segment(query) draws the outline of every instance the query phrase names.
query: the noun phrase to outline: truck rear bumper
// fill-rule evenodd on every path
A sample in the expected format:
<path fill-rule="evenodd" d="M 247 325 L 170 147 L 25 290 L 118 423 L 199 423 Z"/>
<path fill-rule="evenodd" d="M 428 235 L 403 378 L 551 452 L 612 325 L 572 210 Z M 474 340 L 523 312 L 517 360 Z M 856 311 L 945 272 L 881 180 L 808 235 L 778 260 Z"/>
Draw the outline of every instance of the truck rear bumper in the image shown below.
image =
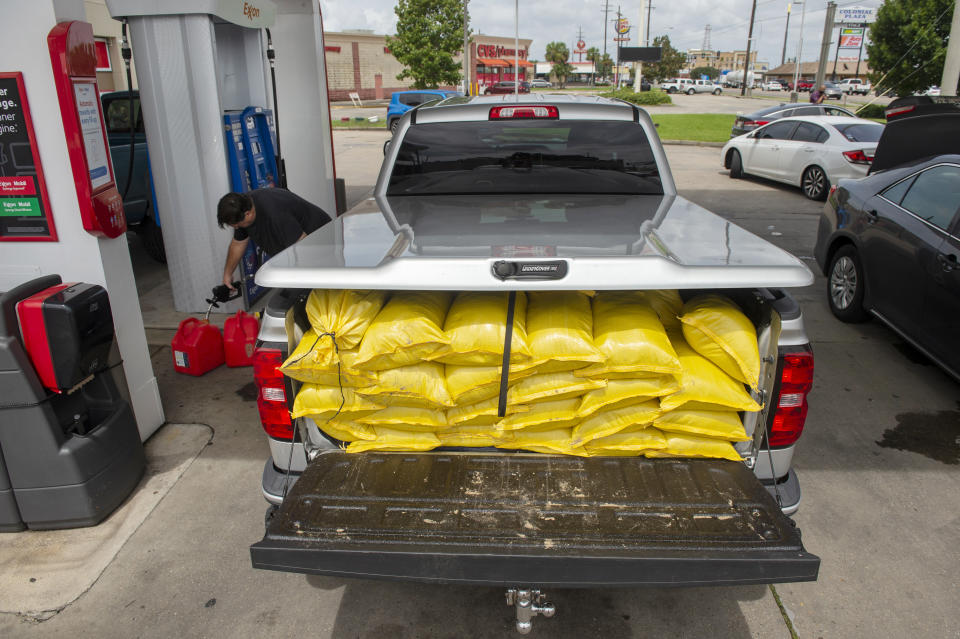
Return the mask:
<path fill-rule="evenodd" d="M 578 458 L 520 454 L 410 453 L 351 455 L 337 452 L 322 455 L 308 466 L 268 524 L 264 539 L 250 547 L 255 568 L 316 574 L 440 583 L 497 585 L 534 584 L 545 587 L 728 585 L 816 580 L 820 559 L 804 550 L 799 531 L 748 469 L 739 463 L 717 460 L 621 458 Z"/>

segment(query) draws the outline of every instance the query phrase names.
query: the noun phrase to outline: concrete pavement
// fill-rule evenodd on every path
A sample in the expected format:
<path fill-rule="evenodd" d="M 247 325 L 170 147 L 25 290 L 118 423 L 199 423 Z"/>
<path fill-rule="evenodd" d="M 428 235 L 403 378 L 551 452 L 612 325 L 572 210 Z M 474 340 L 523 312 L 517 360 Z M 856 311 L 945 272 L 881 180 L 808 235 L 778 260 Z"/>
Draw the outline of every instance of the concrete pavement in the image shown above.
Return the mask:
<path fill-rule="evenodd" d="M 817 363 L 806 430 L 794 461 L 805 496 L 797 518 L 807 549 L 823 558 L 818 582 L 742 588 L 577 590 L 549 592 L 558 610 L 556 618 L 534 620 L 534 637 L 791 637 L 788 618 L 799 638 L 956 637 L 960 613 L 960 554 L 960 466 L 955 453 L 960 431 L 959 386 L 877 322 L 847 326 L 832 318 L 825 303 L 825 283 L 811 259 L 820 204 L 805 199 L 797 189 L 757 179 L 731 180 L 721 168 L 718 149 L 670 145 L 667 150 L 681 193 L 806 260 L 818 277 L 813 286 L 793 292 L 802 304 Z M 321 637 L 514 637 L 512 611 L 503 604 L 501 589 L 447 587 L 347 580 L 257 571 L 250 568 L 248 546 L 262 536 L 265 505 L 258 486 L 268 447 L 258 423 L 249 369 L 220 368 L 199 379 L 174 374 L 169 349 L 160 342 L 153 356 L 167 418 L 172 422 L 200 422 L 213 428 L 214 438 L 135 532 L 98 579 L 78 600 L 43 623 L 10 614 L 0 614 L 0 636 L 35 637 L 94 635 L 105 637 L 253 637 L 309 634 Z M 335 132 L 338 174 L 346 179 L 354 200 L 371 192 L 386 132 Z M 900 449 L 888 446 L 895 431 Z"/>

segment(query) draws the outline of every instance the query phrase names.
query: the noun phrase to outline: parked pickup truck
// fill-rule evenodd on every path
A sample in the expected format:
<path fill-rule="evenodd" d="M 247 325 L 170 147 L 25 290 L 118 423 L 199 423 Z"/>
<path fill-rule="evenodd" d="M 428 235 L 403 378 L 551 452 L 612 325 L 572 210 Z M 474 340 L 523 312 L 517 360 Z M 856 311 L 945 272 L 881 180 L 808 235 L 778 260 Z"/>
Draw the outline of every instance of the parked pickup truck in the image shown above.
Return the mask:
<path fill-rule="evenodd" d="M 676 78 L 665 82 L 660 85 L 661 90 L 671 93 L 684 93 L 692 95 L 696 93 L 711 93 L 719 96 L 722 92 L 722 87 L 710 80 L 696 80 L 689 78 Z"/>
<path fill-rule="evenodd" d="M 138 91 L 116 91 L 102 94 L 101 99 L 110 149 L 118 190 L 123 197 L 124 212 L 128 228 L 137 232 L 147 253 L 154 259 L 162 263 L 166 262 L 165 249 L 153 195 L 146 136 Z M 131 107 L 136 119 L 131 133 Z"/>
<path fill-rule="evenodd" d="M 262 475 L 262 491 L 269 504 L 264 538 L 250 547 L 254 568 L 345 577 L 504 587 L 522 633 L 530 630 L 531 617 L 555 612 L 545 600 L 544 588 L 733 585 L 816 580 L 820 559 L 804 550 L 799 530 L 788 516 L 800 506 L 800 485 L 791 463 L 806 415 L 814 362 L 801 311 L 786 289 L 810 285 L 813 275 L 799 259 L 678 195 L 664 150 L 648 114 L 634 105 L 610 99 L 556 94 L 545 97 L 483 96 L 421 106 L 404 115 L 386 153 L 373 196 L 270 260 L 257 272 L 257 284 L 273 289 L 262 320 L 254 365 L 260 415 L 271 451 Z M 734 299 L 756 326 L 762 363 L 756 397 L 763 410 L 742 414 L 749 439 L 736 445 L 741 462 L 702 458 L 586 457 L 511 452 L 496 448 L 444 449 L 415 453 L 347 453 L 309 418 L 290 419 L 290 409 L 299 385 L 277 370 L 309 326 L 304 303 L 312 288 L 403 291 L 633 291 L 678 288 L 685 299 L 710 290 Z"/>
<path fill-rule="evenodd" d="M 867 95 L 871 89 L 871 86 L 869 82 L 858 78 L 848 78 L 839 82 L 838 85 L 843 93 L 848 94 L 856 94 Z"/>

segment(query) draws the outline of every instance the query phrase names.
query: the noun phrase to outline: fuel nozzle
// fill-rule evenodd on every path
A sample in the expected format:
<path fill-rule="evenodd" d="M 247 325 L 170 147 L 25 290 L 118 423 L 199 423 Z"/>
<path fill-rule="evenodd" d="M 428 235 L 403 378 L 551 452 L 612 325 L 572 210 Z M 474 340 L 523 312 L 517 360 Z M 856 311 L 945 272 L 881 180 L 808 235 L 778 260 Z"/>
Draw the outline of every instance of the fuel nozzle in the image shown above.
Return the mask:
<path fill-rule="evenodd" d="M 210 305 L 205 314 L 205 320 L 209 318 L 210 312 L 215 308 L 219 308 L 219 304 L 228 302 L 238 298 L 242 295 L 240 288 L 242 284 L 239 280 L 232 283 L 233 289 L 224 284 L 219 285 L 212 288 L 212 297 L 204 300 Z"/>

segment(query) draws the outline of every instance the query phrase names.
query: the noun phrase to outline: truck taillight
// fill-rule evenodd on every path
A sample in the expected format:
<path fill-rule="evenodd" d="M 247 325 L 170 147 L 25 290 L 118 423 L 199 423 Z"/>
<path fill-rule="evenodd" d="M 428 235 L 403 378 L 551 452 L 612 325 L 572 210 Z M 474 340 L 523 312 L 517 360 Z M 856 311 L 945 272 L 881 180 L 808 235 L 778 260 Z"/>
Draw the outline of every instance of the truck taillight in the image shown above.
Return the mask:
<path fill-rule="evenodd" d="M 254 377 L 258 392 L 257 405 L 263 429 L 271 438 L 293 440 L 293 425 L 287 405 L 284 374 L 278 369 L 283 362 L 283 354 L 279 349 L 265 348 L 259 348 L 254 351 L 253 361 Z"/>
<path fill-rule="evenodd" d="M 802 433 L 808 409 L 807 396 L 812 386 L 814 366 L 813 353 L 808 351 L 785 353 L 781 378 L 780 391 L 777 401 L 777 405 L 770 431 L 769 441 L 770 447 L 780 447 L 792 445 L 797 441 Z"/>
<path fill-rule="evenodd" d="M 539 105 L 512 105 L 510 106 L 500 106 L 492 107 L 489 114 L 489 120 L 508 119 L 557 119 L 559 115 L 557 106 Z"/>

